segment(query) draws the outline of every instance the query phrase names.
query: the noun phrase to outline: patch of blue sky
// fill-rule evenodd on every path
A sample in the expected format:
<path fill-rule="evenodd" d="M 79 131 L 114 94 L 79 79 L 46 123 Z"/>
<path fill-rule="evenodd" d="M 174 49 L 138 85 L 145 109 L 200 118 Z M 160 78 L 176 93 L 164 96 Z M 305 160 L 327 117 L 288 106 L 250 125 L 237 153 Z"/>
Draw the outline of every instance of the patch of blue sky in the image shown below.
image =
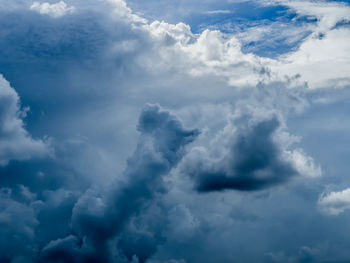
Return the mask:
<path fill-rule="evenodd" d="M 253 53 L 262 57 L 275 58 L 279 56 L 295 50 L 298 48 L 300 43 L 302 43 L 303 39 L 308 36 L 311 32 L 305 32 L 304 34 L 299 36 L 297 40 L 292 41 L 287 37 L 281 37 L 274 35 L 273 38 L 268 39 L 264 40 L 248 42 L 247 43 L 243 43 L 242 48 L 242 53 Z"/>
<path fill-rule="evenodd" d="M 259 21 L 259 24 L 252 25 L 250 28 L 245 28 L 240 32 L 238 32 L 237 37 L 241 40 L 242 46 L 242 51 L 245 53 L 253 53 L 260 56 L 274 58 L 289 52 L 296 50 L 306 37 L 308 37 L 312 32 L 305 24 L 313 22 L 290 21 L 290 23 L 280 22 L 273 22 L 264 20 L 266 21 Z"/>
<path fill-rule="evenodd" d="M 209 26 L 224 24 L 228 22 L 240 24 L 244 24 L 245 23 L 250 24 L 251 22 L 268 20 L 271 21 L 278 21 L 282 17 L 292 19 L 297 15 L 288 12 L 288 8 L 280 5 L 274 6 L 262 6 L 255 2 L 244 2 L 240 3 L 232 3 L 228 5 L 224 6 L 220 6 L 220 9 L 212 10 L 196 14 L 188 18 L 185 22 L 191 25 L 192 30 L 195 32 L 199 32 Z M 228 11 L 226 12 L 215 12 L 216 10 L 221 11 Z M 223 30 L 227 30 L 224 27 Z"/>
<path fill-rule="evenodd" d="M 236 3 L 232 5 L 227 9 L 223 9 L 218 12 L 213 11 L 195 15 L 186 22 L 191 25 L 193 31 L 197 33 L 201 32 L 206 29 L 216 29 L 226 33 L 233 33 L 241 40 L 243 53 L 253 53 L 261 56 L 273 58 L 296 49 L 303 40 L 312 32 L 306 28 L 308 24 L 315 24 L 318 20 L 313 17 L 299 16 L 293 11 L 284 6 L 279 5 L 273 6 L 263 6 L 255 2 L 246 2 L 242 3 Z M 227 10 L 227 12 L 222 11 Z"/>

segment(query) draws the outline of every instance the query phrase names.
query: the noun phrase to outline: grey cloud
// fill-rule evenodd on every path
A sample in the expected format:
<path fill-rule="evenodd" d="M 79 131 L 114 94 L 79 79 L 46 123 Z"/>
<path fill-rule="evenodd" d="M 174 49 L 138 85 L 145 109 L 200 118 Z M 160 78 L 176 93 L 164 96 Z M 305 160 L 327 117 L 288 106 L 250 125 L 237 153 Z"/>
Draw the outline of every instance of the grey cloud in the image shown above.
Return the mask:
<path fill-rule="evenodd" d="M 33 205 L 36 209 L 37 213 L 37 220 L 41 223 L 35 228 L 36 241 L 40 247 L 46 246 L 51 240 L 55 240 L 59 238 L 64 238 L 72 232 L 70 227 L 71 221 L 72 210 L 77 200 L 81 193 L 68 190 L 62 188 L 57 190 L 47 190 L 43 191 L 40 195 L 40 201 L 37 200 Z"/>
<path fill-rule="evenodd" d="M 123 95 L 125 83 L 130 79 L 129 73 L 136 69 L 134 58 L 148 46 L 147 41 L 140 30 L 134 29 L 127 23 L 121 20 L 116 21 L 110 16 L 100 12 L 109 5 L 94 3 L 98 8 L 81 8 L 75 13 L 64 18 L 55 19 L 27 10 L 1 10 L 0 23 L 2 30 L 0 42 L 0 70 L 20 94 L 23 105 L 31 107 L 26 120 L 26 130 L 35 138 L 42 138 L 49 134 L 56 154 L 54 160 L 22 162 L 27 158 L 24 143 L 31 144 L 30 137 L 21 144 L 21 137 L 16 139 L 17 148 L 11 148 L 21 162 L 10 163 L 5 168 L 0 167 L 1 176 L 0 181 L 6 184 L 21 184 L 30 185 L 32 190 L 55 189 L 65 186 L 69 189 L 76 187 L 86 189 L 91 181 L 101 182 L 103 176 L 111 178 L 115 172 L 123 169 L 125 160 L 133 148 L 136 135 L 134 124 L 137 120 L 137 112 L 134 107 L 132 111 L 121 109 L 124 102 Z M 131 50 L 124 50 L 115 46 L 128 41 L 134 43 L 135 48 Z M 30 179 L 40 172 L 48 175 L 38 180 Z M 32 140 L 33 147 L 40 147 L 40 140 Z M 116 128 L 122 125 L 126 128 L 122 130 Z M 96 177 L 95 173 L 102 173 L 101 177 Z M 95 125 L 90 125 L 94 119 Z M 5 142 L 10 143 L 9 138 Z"/>
<path fill-rule="evenodd" d="M 34 157 L 42 157 L 50 155 L 50 148 L 48 144 L 41 140 L 36 140 L 32 138 L 25 128 L 23 123 L 22 116 L 25 115 L 25 111 L 21 111 L 19 107 L 20 102 L 17 93 L 0 74 L 0 165 L 4 166 L 11 160 L 25 160 Z"/>
<path fill-rule="evenodd" d="M 173 259 L 165 261 L 150 260 L 149 263 L 186 263 L 186 261 L 182 259 L 179 260 Z"/>
<path fill-rule="evenodd" d="M 314 248 L 311 248 L 307 246 L 303 246 L 298 249 L 296 253 L 286 253 L 282 251 L 280 252 L 274 252 L 266 253 L 264 260 L 264 263 L 283 263 L 281 262 L 290 263 L 313 263 L 318 262 L 329 263 L 333 262 L 335 263 L 339 262 L 340 263 L 345 261 L 339 260 L 326 260 L 325 251 L 327 251 L 327 246 L 323 246 Z"/>
<path fill-rule="evenodd" d="M 180 53 L 174 48 L 178 34 L 171 34 L 171 45 L 164 48 L 162 41 L 154 40 L 147 30 L 134 27 L 99 8 L 103 1 L 65 1 L 71 6 L 77 6 L 74 14 L 56 19 L 30 11 L 28 2 L 16 0 L 6 3 L 0 0 L 1 15 L 0 70 L 16 88 L 24 105 L 29 105 L 26 130 L 36 138 L 48 134 L 54 138 L 56 159 L 11 161 L 4 167 L 0 167 L 0 186 L 13 189 L 7 207 L 13 207 L 13 217 L 23 217 L 19 225 L 26 225 L 33 235 L 10 243 L 6 260 L 44 262 L 145 262 L 236 262 L 261 262 L 265 251 L 278 251 L 296 246 L 312 245 L 321 239 L 331 240 L 337 248 L 339 239 L 348 244 L 346 215 L 326 222 L 313 208 L 317 202 L 319 186 L 312 183 L 287 184 L 273 191 L 263 192 L 266 198 L 261 198 L 250 190 L 271 187 L 291 178 L 296 172 L 290 161 L 280 158 L 282 144 L 270 138 L 280 134 L 281 124 L 278 118 L 261 118 L 251 124 L 252 117 L 224 128 L 232 106 L 243 97 L 244 103 L 266 107 L 273 110 L 290 109 L 292 104 L 304 105 L 299 100 L 304 98 L 304 85 L 300 93 L 295 89 L 285 89 L 288 83 L 276 82 L 274 87 L 269 83 L 258 91 L 256 101 L 252 101 L 256 88 L 238 90 L 228 84 L 226 78 L 237 72 L 232 79 L 251 78 L 250 73 L 241 72 L 241 59 L 223 54 L 224 64 L 214 64 L 212 73 L 206 71 L 206 61 L 197 61 L 205 52 L 191 57 L 192 52 Z M 328 149 L 345 147 L 347 141 L 329 135 L 321 138 L 313 136 L 320 131 L 308 119 L 301 125 L 294 113 L 295 127 L 293 134 L 299 134 L 300 128 L 311 126 L 309 133 L 316 146 L 310 147 L 326 157 L 337 158 L 321 147 L 326 144 Z M 190 161 L 183 171 L 192 175 L 197 183 L 204 181 L 217 189 L 217 179 L 226 187 L 246 191 L 220 191 L 207 195 L 192 191 L 190 179 L 172 168 L 183 161 Z M 139 109 L 145 102 L 157 102 L 187 113 L 180 115 L 185 125 L 171 113 L 155 105 L 148 105 L 141 114 L 138 129 L 141 134 L 138 141 L 135 128 Z M 193 46 L 194 51 L 208 48 L 215 51 L 229 43 L 216 38 L 208 38 L 200 45 Z M 186 146 L 196 137 L 193 146 L 205 149 L 198 154 L 186 155 Z M 16 2 L 24 8 L 19 12 L 5 12 L 2 7 Z M 320 126 L 329 124 L 319 120 L 326 115 L 318 113 L 311 119 Z M 295 239 L 285 238 L 291 228 L 296 232 Z M 189 107 L 202 108 L 190 117 Z M 329 258 L 337 258 L 340 249 L 330 252 Z M 212 109 L 216 106 L 228 105 L 228 111 Z M 201 136 L 197 130 L 186 130 L 183 126 L 201 128 Z M 26 211 L 31 220 L 26 221 L 19 211 Z M 191 69 L 198 69 L 199 75 L 187 75 Z M 237 67 L 227 67 L 227 63 L 237 60 Z M 131 155 L 124 172 L 118 172 L 123 169 L 126 157 Z M 12 243 L 18 247 L 17 257 L 13 254 Z M 219 68 L 226 70 L 223 75 L 216 75 Z M 193 38 L 191 43 L 195 43 L 197 36 L 189 34 Z M 335 113 L 325 106 L 329 115 Z M 3 231 L 14 228 L 8 224 Z M 39 260 L 35 257 L 42 247 Z M 183 27 L 176 30 L 181 36 Z M 348 251 L 344 244 L 340 250 Z M 221 138 L 217 144 L 215 136 Z M 22 250 L 22 245 L 30 248 Z M 211 118 L 201 117 L 208 114 Z M 223 133 L 230 127 L 228 134 Z M 337 162 L 346 163 L 343 159 Z"/>
<path fill-rule="evenodd" d="M 244 122 L 249 122 L 251 117 L 247 116 L 242 116 L 243 123 L 236 122 L 237 125 L 235 135 L 229 140 L 227 145 L 221 151 L 224 156 L 216 159 L 211 157 L 207 160 L 201 160 L 202 156 L 198 154 L 193 157 L 189 156 L 190 162 L 184 164 L 184 172 L 189 174 L 195 180 L 196 188 L 199 192 L 219 191 L 229 189 L 245 191 L 261 190 L 283 182 L 287 180 L 298 173 L 291 163 L 283 159 L 282 147 L 275 141 L 273 137 L 280 125 L 279 120 L 275 117 L 260 120 L 252 125 L 245 125 Z"/>
<path fill-rule="evenodd" d="M 81 246 L 81 241 L 75 236 L 71 235 L 65 238 L 52 241 L 43 249 L 42 254 L 44 259 L 45 260 L 41 262 L 64 262 L 71 263 L 80 262 L 84 262 L 84 255 Z M 93 262 L 95 261 L 90 261 Z"/>
<path fill-rule="evenodd" d="M 77 236 L 51 242 L 43 251 L 42 256 L 44 260 L 55 262 L 65 259 L 68 254 L 72 259 L 79 255 L 75 262 L 128 262 L 137 257 L 139 262 L 143 262 L 155 252 L 158 240 L 154 233 L 144 233 L 140 230 L 133 233 L 128 230 L 130 223 L 144 210 L 149 206 L 156 197 L 166 191 L 162 176 L 166 175 L 181 159 L 184 153 L 184 147 L 196 138 L 198 131 L 184 129 L 182 123 L 173 115 L 167 111 L 163 110 L 157 105 L 146 105 L 141 114 L 138 126 L 141 135 L 134 153 L 129 159 L 123 176 L 124 180 L 113 183 L 108 189 L 101 192 L 96 189 L 90 189 L 79 199 L 73 210 L 72 221 L 72 227 Z M 72 246 L 66 244 L 77 244 Z"/>
<path fill-rule="evenodd" d="M 36 213 L 32 206 L 18 202 L 12 198 L 12 193 L 11 189 L 5 188 L 0 188 L 0 230 L 1 234 L 0 239 L 0 262 L 28 262 L 34 257 L 37 250 L 35 242 L 35 227 L 40 223 L 36 218 Z"/>

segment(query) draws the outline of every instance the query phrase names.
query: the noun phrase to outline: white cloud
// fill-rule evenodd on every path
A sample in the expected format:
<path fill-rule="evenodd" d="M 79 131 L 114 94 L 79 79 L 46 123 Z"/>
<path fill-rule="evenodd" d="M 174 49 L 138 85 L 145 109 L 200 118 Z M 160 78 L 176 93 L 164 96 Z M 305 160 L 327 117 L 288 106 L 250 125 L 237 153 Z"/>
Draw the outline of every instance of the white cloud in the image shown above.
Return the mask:
<path fill-rule="evenodd" d="M 298 15 L 303 16 L 309 16 L 316 17 L 318 20 L 317 24 L 319 32 L 327 31 L 333 28 L 338 22 L 343 21 L 350 21 L 350 8 L 348 4 L 342 3 L 338 3 L 322 1 L 295 1 L 281 0 L 273 1 L 287 6 L 295 10 Z"/>
<path fill-rule="evenodd" d="M 19 98 L 15 90 L 11 88 L 8 82 L 0 75 L 0 166 L 6 165 L 11 160 L 25 160 L 34 157 L 42 157 L 50 154 L 51 151 L 49 145 L 45 142 L 33 139 L 24 128 L 24 124 L 21 116 L 25 115 L 25 112 L 19 110 Z"/>
<path fill-rule="evenodd" d="M 308 29 L 312 29 L 312 33 L 303 41 L 298 49 L 287 54 L 277 59 L 271 66 L 272 71 L 281 77 L 284 75 L 292 76 L 300 73 L 301 80 L 307 83 L 308 87 L 312 89 L 321 88 L 341 88 L 350 86 L 350 75 L 347 69 L 350 68 L 350 48 L 349 44 L 350 38 L 350 31 L 349 27 L 337 27 L 337 23 L 350 21 L 350 6 L 343 3 L 333 3 L 321 1 L 320 2 L 310 1 L 267 1 L 270 3 L 277 3 L 285 5 L 293 10 L 300 16 L 315 17 L 317 21 L 313 27 L 308 27 Z"/>
<path fill-rule="evenodd" d="M 229 10 L 223 9 L 225 10 L 213 10 L 205 11 L 204 14 L 211 15 L 224 14 L 228 14 L 233 13 Z"/>
<path fill-rule="evenodd" d="M 55 18 L 58 18 L 70 13 L 74 12 L 75 8 L 76 7 L 70 6 L 70 7 L 63 1 L 61 1 L 54 4 L 51 4 L 47 2 L 42 3 L 36 2 L 34 2 L 30 7 L 31 10 L 38 12 L 41 14 L 45 14 L 51 16 Z"/>
<path fill-rule="evenodd" d="M 348 87 L 350 84 L 350 75 L 347 69 L 350 68 L 350 48 L 349 44 L 350 36 L 350 30 L 347 28 L 339 28 L 327 32 L 321 39 L 314 35 L 312 35 L 305 41 L 301 45 L 297 51 L 289 54 L 272 66 L 273 70 L 279 74 L 293 75 L 300 74 L 303 81 L 307 82 L 309 87 L 313 89 L 318 88 L 335 88 Z"/>
<path fill-rule="evenodd" d="M 288 1 L 282 0 L 260 2 L 267 5 L 284 5 L 297 14 L 296 20 L 303 17 L 312 18 L 316 20 L 315 22 L 295 22 L 287 23 L 280 21 L 267 24 L 258 24 L 233 34 L 226 34 L 219 31 L 207 30 L 198 35 L 194 35 L 195 41 L 184 43 L 181 39 L 182 49 L 193 59 L 188 72 L 196 76 L 211 74 L 226 80 L 229 85 L 238 87 L 255 85 L 267 77 L 260 74 L 265 68 L 269 74 L 268 81 L 280 81 L 300 75 L 299 84 L 305 83 L 309 89 L 330 88 L 342 88 L 350 86 L 350 75 L 347 69 L 350 68 L 350 28 L 338 24 L 350 21 L 350 6 L 344 3 L 338 3 L 322 1 Z M 278 50 L 281 41 L 287 45 L 294 46 L 289 52 L 274 59 L 269 59 L 251 54 L 244 54 L 241 49 L 241 44 L 252 42 L 260 42 L 257 48 L 274 49 Z M 231 29 L 235 25 L 230 25 Z"/>
<path fill-rule="evenodd" d="M 345 190 L 337 192 L 323 193 L 319 199 L 318 203 L 321 210 L 326 213 L 332 215 L 338 215 L 344 212 L 345 210 L 350 209 L 350 188 L 345 189 Z"/>
<path fill-rule="evenodd" d="M 246 32 L 241 32 L 237 34 L 226 34 L 217 30 L 205 30 L 199 34 L 194 34 L 191 30 L 190 26 L 183 23 L 172 24 L 161 21 L 155 21 L 149 24 L 141 17 L 133 13 L 123 0 L 108 0 L 114 7 L 114 15 L 132 23 L 140 22 L 135 28 L 144 30 L 152 36 L 153 40 L 154 53 L 145 54 L 146 60 L 142 62 L 147 70 L 153 70 L 158 73 L 167 70 L 184 74 L 196 78 L 203 78 L 208 77 L 222 81 L 232 87 L 252 87 L 262 82 L 271 83 L 278 81 L 282 82 L 293 79 L 295 86 L 306 86 L 310 88 L 343 87 L 350 85 L 350 75 L 347 69 L 350 65 L 350 48 L 348 44 L 350 37 L 350 29 L 345 27 L 333 28 L 338 22 L 346 21 L 350 18 L 349 14 L 350 7 L 339 3 L 292 2 L 284 1 L 277 2 L 292 9 L 300 16 L 313 16 L 319 20 L 316 24 L 306 23 L 300 27 L 290 26 L 280 21 L 267 25 L 253 27 Z M 272 36 L 275 40 L 286 39 L 286 43 L 292 45 L 301 42 L 300 46 L 283 56 L 271 59 L 252 54 L 245 54 L 242 50 L 242 42 L 259 41 L 268 38 Z M 296 82 L 295 76 L 300 76 Z M 221 12 L 226 10 L 214 10 Z"/>
<path fill-rule="evenodd" d="M 292 163 L 294 167 L 301 175 L 309 177 L 317 177 L 322 176 L 322 170 L 320 166 L 315 163 L 314 159 L 310 156 L 309 156 L 301 149 L 297 149 L 295 150 L 289 151 L 285 151 L 284 154 L 285 154 L 285 158 Z"/>
<path fill-rule="evenodd" d="M 211 78 L 226 82 L 229 86 L 238 87 L 255 86 L 265 77 L 263 73 L 269 59 L 259 57 L 252 54 L 244 54 L 241 49 L 241 44 L 235 36 L 231 35 L 227 35 L 219 31 L 206 30 L 199 34 L 193 34 L 189 26 L 182 23 L 174 25 L 163 22 L 156 21 L 151 24 L 148 29 L 157 42 L 155 43 L 160 47 L 156 50 L 161 56 L 160 64 L 155 67 L 158 71 L 166 68 L 173 67 L 185 74 L 195 78 L 211 77 Z"/>
<path fill-rule="evenodd" d="M 138 24 L 140 23 L 143 24 L 147 22 L 147 20 L 145 18 L 141 17 L 133 12 L 127 5 L 126 1 L 124 0 L 106 0 L 112 7 L 113 15 L 117 17 L 118 18 L 120 18 L 125 21 Z"/>
<path fill-rule="evenodd" d="M 238 87 L 255 86 L 262 81 L 267 82 L 283 81 L 297 77 L 298 86 L 308 87 L 312 89 L 321 88 L 338 88 L 350 86 L 350 75 L 347 69 L 350 68 L 350 48 L 348 44 L 350 39 L 350 29 L 346 27 L 333 27 L 339 22 L 349 20 L 350 7 L 341 4 L 327 3 L 323 2 L 318 4 L 305 2 L 297 4 L 291 4 L 287 2 L 281 2 L 294 10 L 301 16 L 315 16 L 320 21 L 315 24 L 305 24 L 300 28 L 288 26 L 279 21 L 269 26 L 260 26 L 251 28 L 248 33 L 226 34 L 216 30 L 206 30 L 199 34 L 193 34 L 189 26 L 183 23 L 173 24 L 156 21 L 149 25 L 148 29 L 155 38 L 155 44 L 160 46 L 157 50 L 161 56 L 160 65 L 156 66 L 157 70 L 176 66 L 184 72 L 196 77 L 210 76 L 224 81 L 230 86 Z M 291 45 L 301 42 L 299 47 L 281 56 L 274 59 L 265 58 L 251 53 L 246 54 L 242 52 L 242 42 L 257 41 L 268 38 L 273 33 L 272 39 L 284 39 Z"/>

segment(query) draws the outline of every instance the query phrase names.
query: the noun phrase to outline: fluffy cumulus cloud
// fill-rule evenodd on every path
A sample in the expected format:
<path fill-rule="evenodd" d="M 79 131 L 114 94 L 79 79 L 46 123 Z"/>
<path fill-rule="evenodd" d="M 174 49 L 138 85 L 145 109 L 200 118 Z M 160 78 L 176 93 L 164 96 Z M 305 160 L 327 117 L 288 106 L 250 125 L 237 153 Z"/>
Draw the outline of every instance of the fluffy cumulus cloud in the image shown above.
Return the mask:
<path fill-rule="evenodd" d="M 173 1 L 103 0 L 29 1 L 19 0 L 9 1 L 0 0 L 0 209 L 0 262 L 117 262 L 176 263 L 211 262 L 348 262 L 349 221 L 346 212 L 350 206 L 348 189 L 339 192 L 329 191 L 347 183 L 347 159 L 349 155 L 349 62 L 349 6 L 346 2 L 330 1 L 178 1 L 175 9 Z"/>

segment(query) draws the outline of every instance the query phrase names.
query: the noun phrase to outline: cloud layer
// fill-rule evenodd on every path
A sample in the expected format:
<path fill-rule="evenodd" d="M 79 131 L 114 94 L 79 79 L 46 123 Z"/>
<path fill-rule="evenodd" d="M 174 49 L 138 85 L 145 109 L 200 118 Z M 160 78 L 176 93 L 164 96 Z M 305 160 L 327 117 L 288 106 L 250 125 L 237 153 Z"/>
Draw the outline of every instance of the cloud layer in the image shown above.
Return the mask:
<path fill-rule="evenodd" d="M 348 191 L 328 191 L 347 184 L 347 159 L 349 155 L 349 56 L 349 7 L 347 3 L 302 1 L 179 1 L 176 9 L 170 1 L 105 0 L 28 2 L 23 0 L 0 1 L 0 74 L 0 158 L 0 262 L 143 262 L 152 263 L 237 262 L 347 262 L 350 258 L 348 250 Z M 160 5 L 162 12 L 153 11 Z"/>

